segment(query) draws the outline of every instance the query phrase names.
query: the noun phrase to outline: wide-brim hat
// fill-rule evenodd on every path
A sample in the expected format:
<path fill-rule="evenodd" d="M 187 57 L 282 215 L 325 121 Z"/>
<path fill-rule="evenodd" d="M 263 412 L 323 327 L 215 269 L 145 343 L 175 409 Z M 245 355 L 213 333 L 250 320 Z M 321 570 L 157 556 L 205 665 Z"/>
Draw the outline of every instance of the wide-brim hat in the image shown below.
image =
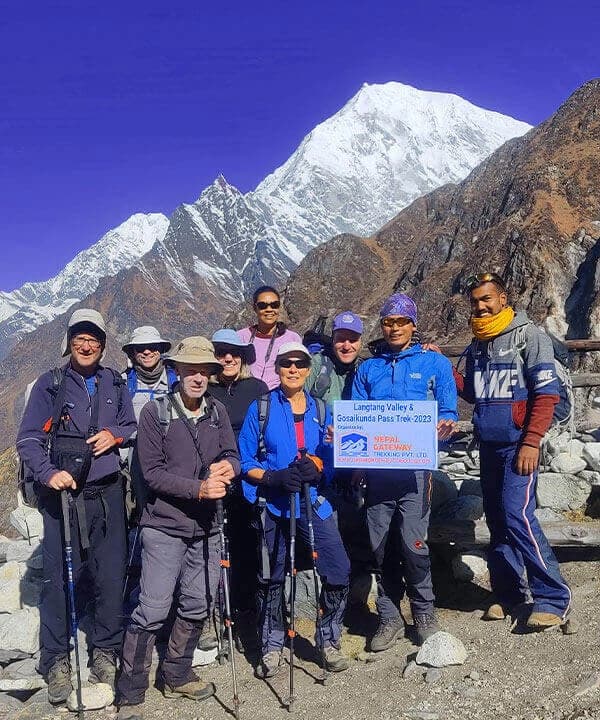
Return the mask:
<path fill-rule="evenodd" d="M 214 352 L 214 346 L 208 338 L 201 336 L 193 336 L 182 339 L 165 359 L 170 362 L 200 365 L 213 365 L 215 373 L 220 372 L 222 368 L 221 364 L 216 358 Z"/>
<path fill-rule="evenodd" d="M 70 353 L 69 340 L 75 332 L 87 332 L 98 337 L 104 347 L 106 343 L 106 327 L 104 319 L 98 311 L 86 308 L 82 308 L 73 312 L 69 320 L 66 331 L 61 344 L 61 352 L 63 357 L 67 357 Z"/>
<path fill-rule="evenodd" d="M 288 342 L 281 345 L 278 350 L 276 358 L 276 361 L 285 356 L 289 354 L 299 354 L 303 355 L 308 358 L 308 360 L 312 362 L 312 357 L 308 350 L 305 346 L 298 342 Z"/>
<path fill-rule="evenodd" d="M 122 350 L 127 353 L 136 346 L 159 345 L 161 354 L 169 351 L 172 345 L 169 341 L 162 339 L 158 330 L 152 326 L 141 326 L 134 329 L 130 339 L 126 344 L 122 346 Z"/>
<path fill-rule="evenodd" d="M 215 347 L 217 345 L 227 346 L 235 350 L 247 365 L 252 365 L 256 359 L 256 352 L 253 344 L 244 342 L 239 336 L 235 330 L 226 328 L 216 331 L 212 336 L 211 341 Z"/>

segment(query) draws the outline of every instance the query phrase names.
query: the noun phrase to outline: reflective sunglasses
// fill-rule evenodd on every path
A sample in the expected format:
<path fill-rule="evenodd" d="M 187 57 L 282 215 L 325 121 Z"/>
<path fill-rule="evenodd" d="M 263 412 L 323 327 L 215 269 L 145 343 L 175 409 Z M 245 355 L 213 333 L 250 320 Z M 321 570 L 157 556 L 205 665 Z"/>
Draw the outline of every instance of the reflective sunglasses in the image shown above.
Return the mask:
<path fill-rule="evenodd" d="M 76 349 L 80 349 L 87 343 L 91 350 L 94 351 L 98 350 L 101 346 L 101 342 L 94 338 L 87 338 L 75 337 L 71 339 L 72 346 Z"/>
<path fill-rule="evenodd" d="M 488 282 L 493 282 L 505 290 L 506 286 L 504 281 L 498 274 L 491 272 L 480 273 L 471 275 L 467 278 L 464 284 L 464 292 L 468 293 L 479 285 Z"/>
<path fill-rule="evenodd" d="M 286 358 L 278 361 L 278 366 L 288 369 L 294 366 L 298 369 L 306 369 L 310 367 L 311 363 L 308 358 L 294 359 L 290 358 Z"/>
<path fill-rule="evenodd" d="M 384 327 L 393 329 L 402 327 L 412 322 L 411 318 L 401 317 L 395 318 L 389 317 L 381 319 L 381 323 Z"/>
<path fill-rule="evenodd" d="M 281 304 L 282 303 L 278 300 L 270 302 L 258 301 L 256 303 L 256 308 L 260 310 L 265 310 L 269 308 L 275 309 L 279 309 Z"/>

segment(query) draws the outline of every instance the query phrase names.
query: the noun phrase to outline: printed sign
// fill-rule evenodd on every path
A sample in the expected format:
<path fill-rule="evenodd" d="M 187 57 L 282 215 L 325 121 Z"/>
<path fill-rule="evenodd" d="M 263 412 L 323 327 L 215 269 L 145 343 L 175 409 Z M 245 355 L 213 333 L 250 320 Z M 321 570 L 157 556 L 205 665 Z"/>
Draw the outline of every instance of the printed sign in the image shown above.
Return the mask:
<path fill-rule="evenodd" d="M 334 463 L 336 468 L 437 469 L 438 453 L 437 426 L 437 401 L 400 401 L 396 400 L 382 401 L 356 401 L 334 401 Z"/>

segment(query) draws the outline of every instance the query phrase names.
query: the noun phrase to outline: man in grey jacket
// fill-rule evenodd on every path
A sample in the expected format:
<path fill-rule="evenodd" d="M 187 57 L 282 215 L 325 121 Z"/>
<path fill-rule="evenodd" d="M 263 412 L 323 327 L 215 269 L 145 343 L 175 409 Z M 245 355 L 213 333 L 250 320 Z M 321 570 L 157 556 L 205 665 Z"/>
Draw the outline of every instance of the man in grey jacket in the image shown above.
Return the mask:
<path fill-rule="evenodd" d="M 221 368 L 210 342 L 201 336 L 183 339 L 169 359 L 175 363 L 180 379 L 178 391 L 146 404 L 139 415 L 138 448 L 141 470 L 151 492 L 142 514 L 142 570 L 139 603 L 132 614 L 123 645 L 122 672 L 117 687 L 120 720 L 138 720 L 148 683 L 153 648 L 157 632 L 167 619 L 178 586 L 176 614 L 158 684 L 167 697 L 182 696 L 201 701 L 214 693 L 214 684 L 202 682 L 191 670 L 193 655 L 202 627 L 214 599 L 219 577 L 219 546 L 215 516 L 215 500 L 223 498 L 231 481 L 240 471 L 240 463 L 234 435 L 224 406 L 206 394 L 209 377 Z"/>

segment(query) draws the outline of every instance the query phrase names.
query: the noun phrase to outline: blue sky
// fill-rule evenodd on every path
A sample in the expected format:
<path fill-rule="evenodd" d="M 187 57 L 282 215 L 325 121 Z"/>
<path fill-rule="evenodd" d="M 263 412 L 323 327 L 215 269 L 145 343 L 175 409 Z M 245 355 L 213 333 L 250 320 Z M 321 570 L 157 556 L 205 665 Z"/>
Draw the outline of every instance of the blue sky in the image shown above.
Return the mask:
<path fill-rule="evenodd" d="M 3 253 L 0 268 L 0 289 L 10 290 L 28 280 L 46 279 L 57 272 L 73 255 L 136 211 L 171 213 L 179 203 L 193 201 L 219 172 L 243 191 L 253 189 L 264 176 L 287 159 L 310 128 L 337 111 L 365 82 L 399 81 L 424 89 L 454 92 L 483 107 L 496 110 L 535 124 L 547 117 L 578 86 L 600 73 L 600 53 L 597 48 L 600 11 L 592 2 L 571 3 L 456 0 L 452 2 L 359 2 L 331 0 L 293 2 L 156 0 L 93 3 L 38 0 L 29 3 L 8 1 L 0 14 L 0 203 Z"/>

